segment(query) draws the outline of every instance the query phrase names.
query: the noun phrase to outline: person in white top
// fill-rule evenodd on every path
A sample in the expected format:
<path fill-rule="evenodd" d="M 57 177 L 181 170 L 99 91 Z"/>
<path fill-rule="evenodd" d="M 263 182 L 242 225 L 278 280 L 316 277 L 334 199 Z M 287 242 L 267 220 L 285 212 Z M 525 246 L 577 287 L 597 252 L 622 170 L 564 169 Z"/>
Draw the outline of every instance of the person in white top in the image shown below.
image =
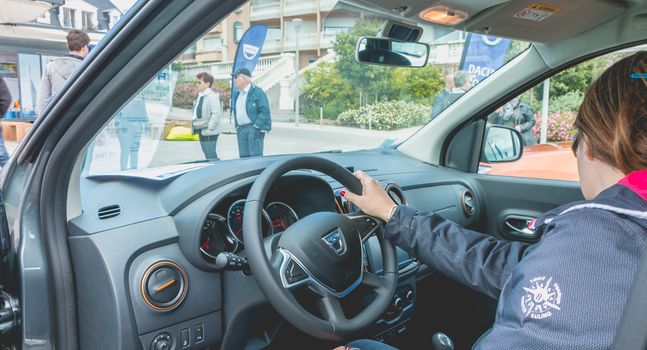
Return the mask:
<path fill-rule="evenodd" d="M 212 75 L 206 72 L 201 72 L 197 74 L 198 82 L 197 80 L 199 96 L 194 103 L 192 123 L 193 132 L 198 134 L 202 150 L 207 160 L 219 160 L 216 149 L 218 137 L 222 131 L 221 124 L 221 107 L 219 94 L 211 89 L 214 79 Z"/>

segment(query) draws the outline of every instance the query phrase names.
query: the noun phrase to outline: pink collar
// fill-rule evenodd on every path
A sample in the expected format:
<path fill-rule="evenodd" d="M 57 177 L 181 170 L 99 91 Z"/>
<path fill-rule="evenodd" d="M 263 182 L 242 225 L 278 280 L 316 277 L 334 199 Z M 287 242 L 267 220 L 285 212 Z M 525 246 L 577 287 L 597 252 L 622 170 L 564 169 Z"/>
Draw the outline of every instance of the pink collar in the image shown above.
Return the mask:
<path fill-rule="evenodd" d="M 623 178 L 617 183 L 627 187 L 636 193 L 644 199 L 647 200 L 647 168 L 642 170 L 634 171 Z"/>

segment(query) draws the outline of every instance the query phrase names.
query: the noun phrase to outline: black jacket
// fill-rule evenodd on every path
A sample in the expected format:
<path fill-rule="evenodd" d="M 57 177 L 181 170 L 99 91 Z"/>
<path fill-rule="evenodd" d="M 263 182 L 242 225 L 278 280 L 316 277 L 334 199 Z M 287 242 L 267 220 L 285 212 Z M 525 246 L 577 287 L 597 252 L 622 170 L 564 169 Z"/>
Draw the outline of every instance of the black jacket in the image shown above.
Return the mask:
<path fill-rule="evenodd" d="M 493 328 L 475 345 L 475 349 L 610 349 L 643 249 L 647 244 L 647 169 L 630 174 L 617 184 L 603 191 L 593 200 L 573 203 L 554 209 L 530 224 L 529 228 L 543 232 L 541 240 L 534 244 L 500 241 L 488 235 L 468 230 L 434 213 L 422 213 L 406 206 L 399 206 L 386 226 L 384 236 L 432 268 L 499 301 Z"/>
<path fill-rule="evenodd" d="M 520 132 L 523 138 L 524 146 L 535 145 L 537 141 L 532 132 L 532 129 L 536 122 L 535 121 L 531 107 L 529 105 L 520 102 L 509 111 L 505 112 L 494 112 L 489 118 L 489 123 L 507 126 L 513 128 L 520 126 Z"/>

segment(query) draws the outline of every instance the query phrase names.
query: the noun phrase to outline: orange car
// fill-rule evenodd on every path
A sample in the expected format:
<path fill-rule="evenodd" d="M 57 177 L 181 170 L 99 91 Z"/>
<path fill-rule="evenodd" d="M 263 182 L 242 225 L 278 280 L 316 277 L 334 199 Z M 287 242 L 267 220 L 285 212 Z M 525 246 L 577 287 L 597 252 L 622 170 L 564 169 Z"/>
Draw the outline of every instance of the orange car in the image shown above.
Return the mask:
<path fill-rule="evenodd" d="M 522 157 L 516 161 L 505 163 L 494 163 L 480 162 L 479 173 L 494 175 L 546 179 L 574 181 L 579 181 L 576 159 L 571 149 L 571 141 L 564 141 L 556 143 L 541 144 L 525 147 Z"/>

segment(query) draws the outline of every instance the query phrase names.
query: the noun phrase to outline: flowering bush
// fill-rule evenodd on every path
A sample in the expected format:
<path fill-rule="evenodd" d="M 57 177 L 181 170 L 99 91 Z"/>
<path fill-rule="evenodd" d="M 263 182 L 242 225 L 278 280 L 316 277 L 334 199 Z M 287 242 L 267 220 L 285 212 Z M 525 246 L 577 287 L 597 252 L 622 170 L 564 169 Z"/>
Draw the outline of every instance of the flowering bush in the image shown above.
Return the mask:
<path fill-rule="evenodd" d="M 196 84 L 192 83 L 179 83 L 176 84 L 173 96 L 173 105 L 174 107 L 191 109 L 198 93 Z"/>
<path fill-rule="evenodd" d="M 229 82 L 217 81 L 213 83 L 212 90 L 219 94 L 223 110 L 229 110 L 230 105 L 231 93 L 231 86 Z"/>
<path fill-rule="evenodd" d="M 572 127 L 576 116 L 576 112 L 557 112 L 548 116 L 547 139 L 548 142 L 570 141 L 575 133 L 577 131 Z M 542 118 L 540 114 L 535 114 L 535 120 L 536 122 L 532 129 L 533 134 L 538 140 L 540 139 Z"/>
<path fill-rule="evenodd" d="M 431 107 L 425 105 L 412 102 L 400 101 L 386 101 L 361 107 L 360 109 L 354 109 L 343 112 L 339 115 L 337 120 L 340 122 L 364 128 L 368 128 L 370 123 L 371 129 L 384 130 L 392 130 L 414 126 L 418 126 L 425 123 L 429 120 L 431 112 Z"/>
<path fill-rule="evenodd" d="M 173 96 L 173 107 L 192 109 L 193 103 L 198 96 L 197 85 L 193 82 L 186 82 L 182 83 L 177 83 L 175 89 Z M 231 90 L 227 82 L 214 82 L 211 89 L 220 95 L 220 100 L 224 110 L 228 110 L 230 102 Z"/>

